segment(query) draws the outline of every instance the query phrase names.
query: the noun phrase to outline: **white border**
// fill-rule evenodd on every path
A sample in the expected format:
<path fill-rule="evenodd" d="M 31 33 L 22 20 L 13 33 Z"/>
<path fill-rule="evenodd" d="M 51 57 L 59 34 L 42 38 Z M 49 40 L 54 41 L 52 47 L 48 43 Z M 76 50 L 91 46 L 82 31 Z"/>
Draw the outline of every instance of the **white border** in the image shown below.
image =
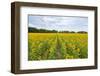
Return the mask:
<path fill-rule="evenodd" d="M 21 43 L 20 48 L 20 68 L 21 70 L 30 69 L 36 69 L 51 68 L 69 67 L 82 66 L 87 66 L 94 65 L 94 11 L 82 10 L 70 9 L 72 10 L 68 9 L 63 9 L 49 8 L 29 7 L 21 7 L 20 10 L 20 19 L 21 17 L 20 24 L 20 33 L 21 31 L 20 38 L 20 45 Z M 27 23 L 28 25 L 27 21 L 28 23 L 27 19 L 28 21 L 27 16 L 29 14 L 33 14 L 48 15 L 53 15 L 68 16 L 83 16 L 88 17 L 88 46 L 89 44 L 88 49 L 88 59 L 73 59 L 67 60 L 69 59 L 61 60 L 49 60 L 33 61 L 28 61 L 28 36 L 27 38 L 28 34 L 28 27 Z"/>

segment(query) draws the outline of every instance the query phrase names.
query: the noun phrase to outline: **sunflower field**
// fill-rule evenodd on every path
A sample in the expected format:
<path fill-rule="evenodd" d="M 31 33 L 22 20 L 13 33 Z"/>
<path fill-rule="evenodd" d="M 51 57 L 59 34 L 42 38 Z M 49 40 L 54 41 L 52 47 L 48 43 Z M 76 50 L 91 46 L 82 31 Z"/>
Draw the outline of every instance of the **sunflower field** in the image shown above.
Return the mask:
<path fill-rule="evenodd" d="M 71 33 L 70 33 L 28 33 L 28 59 L 29 61 L 36 60 L 48 60 L 63 59 L 80 59 L 87 58 L 88 56 L 88 34 Z"/>

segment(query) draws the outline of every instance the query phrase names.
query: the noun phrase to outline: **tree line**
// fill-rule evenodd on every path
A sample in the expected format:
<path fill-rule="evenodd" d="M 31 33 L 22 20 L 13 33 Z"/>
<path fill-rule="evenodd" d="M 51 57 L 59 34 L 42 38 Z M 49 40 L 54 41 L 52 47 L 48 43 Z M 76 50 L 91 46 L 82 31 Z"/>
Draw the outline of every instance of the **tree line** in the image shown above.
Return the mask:
<path fill-rule="evenodd" d="M 79 32 L 71 31 L 63 31 L 51 30 L 43 29 L 39 29 L 32 27 L 28 27 L 28 32 L 31 33 L 88 33 L 85 31 L 77 31 Z"/>

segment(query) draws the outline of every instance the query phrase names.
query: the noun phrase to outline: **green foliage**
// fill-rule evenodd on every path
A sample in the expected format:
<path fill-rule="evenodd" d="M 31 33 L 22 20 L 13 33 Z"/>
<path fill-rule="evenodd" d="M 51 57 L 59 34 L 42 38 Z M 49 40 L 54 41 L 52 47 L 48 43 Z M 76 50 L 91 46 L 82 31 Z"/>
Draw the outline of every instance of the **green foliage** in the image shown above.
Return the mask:
<path fill-rule="evenodd" d="M 28 27 L 28 32 L 31 33 L 59 33 L 57 32 L 62 33 L 82 33 L 80 34 L 88 33 L 85 31 L 77 31 L 79 32 L 71 31 L 63 31 L 51 30 L 44 29 L 40 29 L 33 27 Z"/>

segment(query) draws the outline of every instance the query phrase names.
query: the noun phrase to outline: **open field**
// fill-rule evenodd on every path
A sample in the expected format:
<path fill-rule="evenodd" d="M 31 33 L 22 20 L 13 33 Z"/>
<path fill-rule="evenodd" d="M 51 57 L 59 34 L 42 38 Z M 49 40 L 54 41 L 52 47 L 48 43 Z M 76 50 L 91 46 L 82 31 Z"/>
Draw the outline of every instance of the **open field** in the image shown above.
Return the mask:
<path fill-rule="evenodd" d="M 47 60 L 62 59 L 80 59 L 87 58 L 88 56 L 88 34 L 71 33 L 70 33 L 28 33 L 28 60 Z"/>

